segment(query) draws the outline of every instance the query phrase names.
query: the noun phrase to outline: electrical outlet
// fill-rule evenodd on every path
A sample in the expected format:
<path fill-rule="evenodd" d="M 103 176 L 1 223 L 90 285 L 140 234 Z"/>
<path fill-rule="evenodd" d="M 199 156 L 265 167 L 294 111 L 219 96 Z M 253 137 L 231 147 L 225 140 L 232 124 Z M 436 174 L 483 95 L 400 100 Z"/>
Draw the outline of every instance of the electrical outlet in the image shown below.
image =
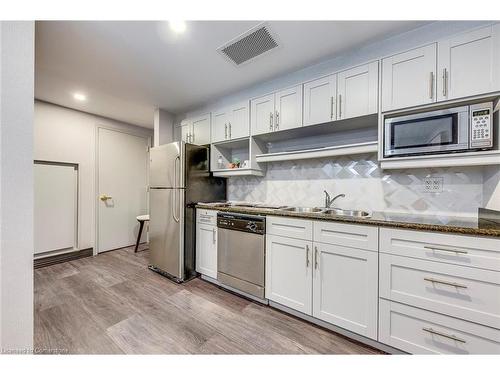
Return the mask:
<path fill-rule="evenodd" d="M 433 193 L 441 193 L 443 190 L 443 177 L 427 177 L 426 179 L 425 177 L 423 181 L 424 185 L 424 192 Z"/>

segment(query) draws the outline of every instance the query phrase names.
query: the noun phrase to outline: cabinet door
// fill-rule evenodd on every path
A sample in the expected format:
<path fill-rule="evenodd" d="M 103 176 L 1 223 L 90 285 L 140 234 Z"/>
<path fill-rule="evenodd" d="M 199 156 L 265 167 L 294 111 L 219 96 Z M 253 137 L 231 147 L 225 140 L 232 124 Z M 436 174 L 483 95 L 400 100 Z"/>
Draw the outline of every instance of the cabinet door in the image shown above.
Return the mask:
<path fill-rule="evenodd" d="M 304 126 L 323 123 L 332 121 L 336 119 L 336 91 L 337 77 L 335 74 L 327 77 L 321 78 L 304 84 Z"/>
<path fill-rule="evenodd" d="M 192 134 L 191 143 L 199 145 L 203 145 L 210 144 L 210 134 L 211 118 L 211 114 L 209 113 L 202 116 L 200 116 L 192 120 Z"/>
<path fill-rule="evenodd" d="M 190 120 L 185 120 L 181 122 L 181 139 L 184 141 L 188 143 L 191 143 L 191 125 L 189 121 Z"/>
<path fill-rule="evenodd" d="M 499 66 L 500 62 L 499 55 L 500 46 L 499 25 L 495 25 L 465 33 L 440 42 L 438 46 L 438 100 L 454 99 L 464 97 L 492 92 L 500 89 L 500 84 L 499 80 L 500 72 Z"/>
<path fill-rule="evenodd" d="M 215 226 L 203 224 L 197 224 L 196 243 L 196 271 L 202 274 L 217 279 L 217 227 Z"/>
<path fill-rule="evenodd" d="M 378 97 L 378 60 L 369 64 L 357 67 L 338 73 L 338 98 L 337 96 L 338 110 L 337 119 L 343 119 L 356 117 L 370 114 L 377 113 Z"/>
<path fill-rule="evenodd" d="M 274 129 L 275 131 L 295 128 L 302 126 L 303 99 L 302 90 L 302 84 L 297 86 L 283 90 L 275 94 L 275 102 L 276 100 L 275 109 L 275 124 Z"/>
<path fill-rule="evenodd" d="M 212 139 L 212 143 L 223 141 L 227 139 L 229 134 L 228 131 L 229 115 L 227 109 L 221 109 L 223 110 L 213 112 L 212 117 L 212 133 L 211 131 Z"/>
<path fill-rule="evenodd" d="M 431 103 L 436 101 L 435 85 L 436 71 L 436 44 L 434 43 L 427 46 L 402 53 L 382 60 L 382 110 L 386 111 L 425 104 Z"/>
<path fill-rule="evenodd" d="M 378 256 L 377 252 L 363 250 L 342 246 L 313 243 L 314 249 L 313 306 L 313 316 L 320 319 L 373 339 L 377 339 L 377 314 L 378 292 L 377 284 L 378 274 L 377 270 Z"/>
<path fill-rule="evenodd" d="M 250 132 L 249 125 L 250 120 L 249 111 L 249 105 L 248 101 L 246 101 L 234 106 L 230 108 L 229 133 L 229 138 L 234 139 L 248 137 Z"/>
<path fill-rule="evenodd" d="M 252 135 L 262 134 L 272 132 L 274 129 L 274 94 L 271 94 L 251 100 L 251 131 Z"/>
<path fill-rule="evenodd" d="M 266 235 L 266 298 L 303 313 L 311 315 L 312 309 L 312 242 L 272 235 Z"/>

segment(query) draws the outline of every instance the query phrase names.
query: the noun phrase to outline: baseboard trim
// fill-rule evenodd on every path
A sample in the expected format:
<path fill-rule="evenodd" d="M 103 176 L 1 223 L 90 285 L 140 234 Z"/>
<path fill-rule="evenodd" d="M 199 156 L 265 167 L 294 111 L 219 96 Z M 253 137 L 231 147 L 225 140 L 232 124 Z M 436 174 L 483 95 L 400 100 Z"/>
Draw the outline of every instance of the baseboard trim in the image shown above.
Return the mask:
<path fill-rule="evenodd" d="M 56 264 L 74 260 L 86 257 L 93 256 L 93 248 L 84 249 L 55 255 L 34 259 L 34 267 L 35 269 L 44 267 Z"/>

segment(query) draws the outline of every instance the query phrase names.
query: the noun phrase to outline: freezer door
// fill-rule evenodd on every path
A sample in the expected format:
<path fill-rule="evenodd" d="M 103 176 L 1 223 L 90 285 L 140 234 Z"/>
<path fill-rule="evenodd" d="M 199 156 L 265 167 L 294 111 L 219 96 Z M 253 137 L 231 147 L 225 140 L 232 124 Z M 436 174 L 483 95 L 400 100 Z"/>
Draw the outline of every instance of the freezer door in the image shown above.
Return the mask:
<path fill-rule="evenodd" d="M 150 264 L 155 267 L 181 280 L 184 278 L 184 190 L 182 189 L 156 189 L 152 188 L 150 191 L 150 221 L 149 225 L 150 253 Z"/>
<path fill-rule="evenodd" d="M 175 142 L 155 147 L 150 150 L 150 186 L 154 187 L 175 188 L 184 187 L 184 142 Z"/>

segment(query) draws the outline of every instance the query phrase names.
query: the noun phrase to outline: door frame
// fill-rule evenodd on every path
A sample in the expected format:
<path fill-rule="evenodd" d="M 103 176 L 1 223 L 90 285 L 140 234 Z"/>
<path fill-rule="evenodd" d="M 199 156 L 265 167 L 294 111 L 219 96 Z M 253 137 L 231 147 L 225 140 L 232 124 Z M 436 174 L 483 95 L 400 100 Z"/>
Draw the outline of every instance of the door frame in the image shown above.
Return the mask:
<path fill-rule="evenodd" d="M 101 129 L 143 138 L 147 140 L 148 148 L 147 154 L 149 160 L 149 150 L 152 146 L 152 136 L 138 130 L 132 129 L 123 129 L 107 125 L 103 125 L 98 123 L 95 127 L 94 169 L 94 197 L 95 201 L 94 210 L 94 240 L 93 255 L 99 255 L 99 204 L 99 130 Z M 147 163 L 147 170 L 146 174 L 147 178 L 147 194 L 149 194 L 149 163 Z M 149 213 L 149 199 L 147 199 L 147 208 Z"/>

